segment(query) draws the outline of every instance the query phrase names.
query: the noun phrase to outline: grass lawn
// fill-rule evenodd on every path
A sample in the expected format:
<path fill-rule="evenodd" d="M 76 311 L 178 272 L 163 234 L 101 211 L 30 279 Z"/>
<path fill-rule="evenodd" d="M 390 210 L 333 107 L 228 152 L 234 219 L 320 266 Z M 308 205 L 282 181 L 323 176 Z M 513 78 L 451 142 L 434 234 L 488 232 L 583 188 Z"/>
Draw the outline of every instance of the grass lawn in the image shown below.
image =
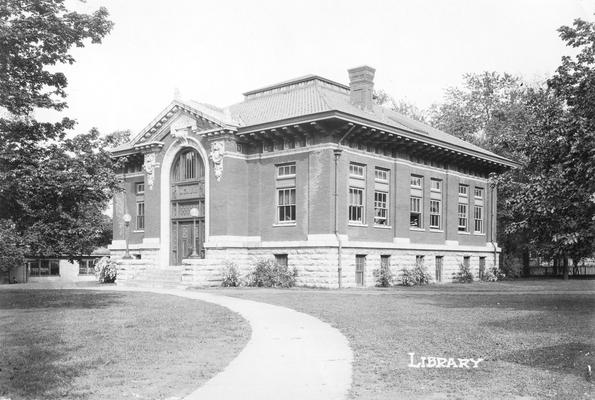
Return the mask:
<path fill-rule="evenodd" d="M 373 399 L 575 399 L 592 398 L 595 385 L 586 379 L 587 364 L 595 368 L 595 281 L 520 281 L 488 284 L 478 283 L 467 285 L 455 284 L 418 288 L 402 288 L 353 290 L 266 290 L 260 289 L 216 290 L 220 293 L 289 307 L 318 317 L 336 327 L 348 337 L 355 355 L 353 384 L 351 394 L 352 398 Z M 409 351 L 421 356 L 467 358 L 483 358 L 477 369 L 418 369 L 409 367 Z"/>
<path fill-rule="evenodd" d="M 0 398 L 21 399 L 145 399 L 180 398 L 189 393 L 225 367 L 245 345 L 250 335 L 250 325 L 239 316 L 222 307 L 194 300 L 165 295 L 77 290 L 0 290 Z"/>

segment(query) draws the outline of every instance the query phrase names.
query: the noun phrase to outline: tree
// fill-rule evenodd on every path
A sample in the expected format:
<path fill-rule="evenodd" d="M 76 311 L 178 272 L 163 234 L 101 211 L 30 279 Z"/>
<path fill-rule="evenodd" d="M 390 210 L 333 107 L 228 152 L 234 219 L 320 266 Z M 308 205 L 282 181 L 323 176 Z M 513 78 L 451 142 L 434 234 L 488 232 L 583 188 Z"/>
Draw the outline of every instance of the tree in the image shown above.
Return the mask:
<path fill-rule="evenodd" d="M 420 122 L 426 122 L 426 114 L 424 110 L 420 109 L 416 106 L 403 100 L 396 100 L 386 92 L 382 89 L 374 92 L 374 100 L 376 104 L 380 105 L 385 106 L 405 116 Z"/>
<path fill-rule="evenodd" d="M 35 119 L 32 114 L 36 109 L 43 108 L 61 111 L 65 109 L 67 79 L 58 66 L 73 63 L 74 59 L 70 53 L 72 46 L 83 47 L 87 41 L 98 44 L 112 28 L 106 8 L 102 8 L 89 15 L 69 11 L 62 0 L 7 0 L 0 4 L 0 108 L 4 111 L 0 120 L 0 223 L 14 240 L 29 255 L 57 256 L 66 255 L 71 258 L 90 253 L 100 239 L 101 214 L 117 185 L 114 175 L 112 161 L 104 149 L 107 139 L 100 138 L 97 130 L 65 140 L 66 133 L 74 127 L 75 121 L 65 117 L 59 122 L 42 122 Z M 0 258 L 6 248 L 0 246 Z"/>

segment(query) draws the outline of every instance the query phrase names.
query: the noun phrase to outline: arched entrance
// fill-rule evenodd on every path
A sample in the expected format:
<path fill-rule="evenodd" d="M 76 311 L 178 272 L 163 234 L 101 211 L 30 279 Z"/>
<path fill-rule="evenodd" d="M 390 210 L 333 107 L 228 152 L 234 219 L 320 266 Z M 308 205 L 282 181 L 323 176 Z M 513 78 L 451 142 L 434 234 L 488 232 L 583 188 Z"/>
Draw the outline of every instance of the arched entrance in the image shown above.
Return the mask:
<path fill-rule="evenodd" d="M 196 150 L 190 148 L 179 151 L 172 165 L 170 180 L 170 217 L 171 223 L 170 248 L 170 265 L 182 265 L 182 259 L 190 257 L 194 247 L 199 257 L 204 258 L 205 222 L 205 170 L 203 161 Z M 190 213 L 194 207 L 199 211 L 195 222 Z M 193 226 L 196 221 L 196 228 L 193 232 Z"/>

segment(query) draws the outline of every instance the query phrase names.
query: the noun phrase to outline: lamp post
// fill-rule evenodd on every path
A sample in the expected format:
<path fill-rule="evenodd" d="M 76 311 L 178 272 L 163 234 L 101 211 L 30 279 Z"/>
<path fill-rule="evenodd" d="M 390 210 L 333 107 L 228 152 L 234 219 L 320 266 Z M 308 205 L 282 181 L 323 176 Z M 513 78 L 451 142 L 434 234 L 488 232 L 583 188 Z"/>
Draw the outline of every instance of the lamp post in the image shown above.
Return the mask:
<path fill-rule="evenodd" d="M 125 224 L 125 239 L 126 247 L 125 254 L 123 258 L 124 259 L 130 259 L 132 258 L 129 252 L 129 226 L 131 221 L 131 217 L 130 214 L 126 213 L 123 216 L 123 220 Z"/>
<path fill-rule="evenodd" d="M 193 218 L 193 231 L 192 240 L 193 238 L 192 245 L 192 253 L 189 258 L 199 258 L 199 255 L 197 254 L 196 243 L 196 218 L 198 217 L 199 213 L 199 212 L 198 208 L 194 207 L 190 210 L 190 214 Z"/>

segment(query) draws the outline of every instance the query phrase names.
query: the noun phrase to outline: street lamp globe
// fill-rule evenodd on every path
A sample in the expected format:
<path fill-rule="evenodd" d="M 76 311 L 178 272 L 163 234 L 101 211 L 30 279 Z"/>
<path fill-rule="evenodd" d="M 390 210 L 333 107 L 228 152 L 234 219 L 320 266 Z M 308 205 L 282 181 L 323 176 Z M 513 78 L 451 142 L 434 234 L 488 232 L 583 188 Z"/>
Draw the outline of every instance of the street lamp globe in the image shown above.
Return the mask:
<path fill-rule="evenodd" d="M 123 215 L 123 221 L 127 224 L 129 224 L 130 223 L 132 218 L 130 214 L 127 213 Z"/>

